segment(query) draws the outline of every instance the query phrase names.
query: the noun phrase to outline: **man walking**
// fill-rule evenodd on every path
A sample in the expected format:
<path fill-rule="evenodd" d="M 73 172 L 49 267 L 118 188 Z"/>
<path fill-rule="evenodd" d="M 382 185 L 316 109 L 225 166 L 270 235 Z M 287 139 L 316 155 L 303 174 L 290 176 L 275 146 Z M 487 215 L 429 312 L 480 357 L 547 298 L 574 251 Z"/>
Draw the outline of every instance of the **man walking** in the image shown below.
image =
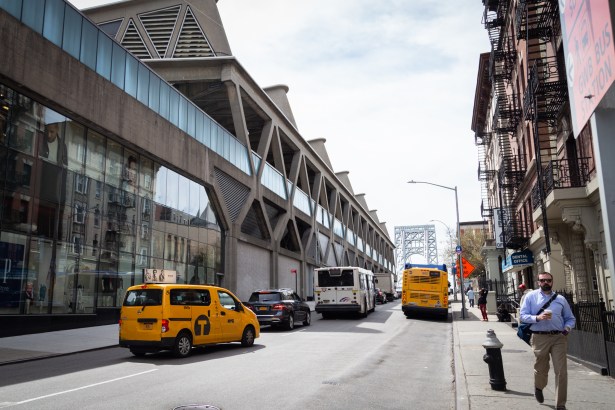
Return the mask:
<path fill-rule="evenodd" d="M 565 410 L 567 395 L 567 336 L 575 324 L 575 319 L 567 301 L 563 296 L 552 293 L 553 277 L 549 272 L 539 273 L 539 288 L 527 294 L 521 307 L 521 322 L 531 324 L 532 335 L 531 344 L 535 357 L 534 372 L 535 398 L 540 403 L 544 402 L 543 390 L 548 383 L 549 359 L 553 361 L 555 377 L 556 409 Z"/>
<path fill-rule="evenodd" d="M 474 305 L 475 299 L 474 301 L 475 295 L 473 290 L 471 286 L 466 293 L 466 294 L 468 298 L 470 306 L 470 307 L 474 307 Z"/>

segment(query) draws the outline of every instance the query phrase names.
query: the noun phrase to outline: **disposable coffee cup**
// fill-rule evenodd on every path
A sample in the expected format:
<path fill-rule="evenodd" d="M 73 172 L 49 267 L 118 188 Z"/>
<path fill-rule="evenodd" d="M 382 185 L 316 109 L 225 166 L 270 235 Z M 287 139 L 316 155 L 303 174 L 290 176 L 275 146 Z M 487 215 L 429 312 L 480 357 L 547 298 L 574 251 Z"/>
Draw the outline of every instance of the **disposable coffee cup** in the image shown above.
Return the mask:
<path fill-rule="evenodd" d="M 548 316 L 548 319 L 551 319 L 552 317 L 552 311 L 548 309 L 546 309 L 545 311 L 544 309 L 544 313 Z"/>

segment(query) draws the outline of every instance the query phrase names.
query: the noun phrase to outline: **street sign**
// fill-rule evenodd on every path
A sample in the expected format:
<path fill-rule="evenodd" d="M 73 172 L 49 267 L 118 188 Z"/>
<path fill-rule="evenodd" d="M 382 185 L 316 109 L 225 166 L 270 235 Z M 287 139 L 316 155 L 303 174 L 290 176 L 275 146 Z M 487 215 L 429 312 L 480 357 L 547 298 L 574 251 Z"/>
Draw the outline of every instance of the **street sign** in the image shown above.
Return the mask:
<path fill-rule="evenodd" d="M 467 278 L 475 269 L 475 267 L 468 262 L 465 258 L 461 257 L 462 261 L 463 273 L 464 278 Z M 457 270 L 459 273 L 459 262 L 457 262 L 456 265 Z M 458 273 L 457 276 L 459 276 Z"/>
<path fill-rule="evenodd" d="M 461 245 L 457 245 L 455 251 L 457 255 L 460 255 L 462 253 L 462 249 Z"/>

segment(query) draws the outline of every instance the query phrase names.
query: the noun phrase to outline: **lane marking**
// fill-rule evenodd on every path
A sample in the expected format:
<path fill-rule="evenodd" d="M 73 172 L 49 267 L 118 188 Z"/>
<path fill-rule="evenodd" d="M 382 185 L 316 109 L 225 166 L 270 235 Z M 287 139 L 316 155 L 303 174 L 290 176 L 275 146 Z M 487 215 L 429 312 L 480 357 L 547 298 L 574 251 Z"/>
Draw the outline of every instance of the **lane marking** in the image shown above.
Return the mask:
<path fill-rule="evenodd" d="M 24 404 L 30 402 L 47 398 L 77 391 L 110 383 L 129 378 L 153 372 L 159 369 L 152 369 L 149 370 L 121 377 L 100 382 L 76 388 L 58 392 L 25 400 L 23 401 L 6 403 L 8 402 L 1 403 L 0 407 L 6 407 Z"/>

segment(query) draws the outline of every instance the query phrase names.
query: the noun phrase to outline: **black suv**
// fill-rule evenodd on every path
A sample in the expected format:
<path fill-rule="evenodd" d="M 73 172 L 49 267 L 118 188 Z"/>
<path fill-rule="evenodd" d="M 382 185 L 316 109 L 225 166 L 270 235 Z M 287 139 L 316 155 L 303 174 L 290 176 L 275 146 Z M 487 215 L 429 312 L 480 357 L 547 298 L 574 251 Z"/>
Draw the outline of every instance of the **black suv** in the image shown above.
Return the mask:
<path fill-rule="evenodd" d="M 301 322 L 305 326 L 309 326 L 311 322 L 311 314 L 309 305 L 291 289 L 271 289 L 267 290 L 259 290 L 252 293 L 248 302 L 243 303 L 255 312 L 260 325 L 282 326 L 288 330 L 292 330 L 295 326 L 295 322 Z"/>

